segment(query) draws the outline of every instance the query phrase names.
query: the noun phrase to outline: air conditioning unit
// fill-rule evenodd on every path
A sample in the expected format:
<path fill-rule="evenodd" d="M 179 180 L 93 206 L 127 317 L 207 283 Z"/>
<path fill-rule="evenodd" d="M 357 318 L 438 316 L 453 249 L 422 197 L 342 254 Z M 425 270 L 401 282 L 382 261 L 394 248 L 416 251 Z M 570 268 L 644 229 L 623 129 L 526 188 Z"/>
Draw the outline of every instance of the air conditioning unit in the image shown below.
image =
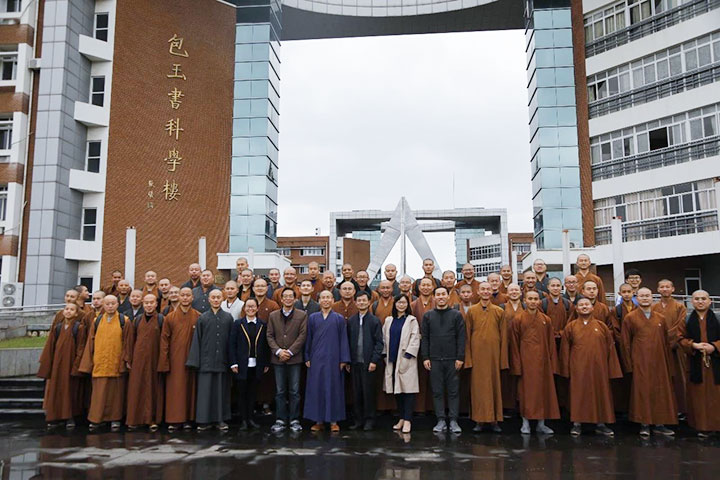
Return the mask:
<path fill-rule="evenodd" d="M 23 293 L 23 283 L 0 283 L 1 305 L 3 307 L 18 307 L 22 305 Z"/>

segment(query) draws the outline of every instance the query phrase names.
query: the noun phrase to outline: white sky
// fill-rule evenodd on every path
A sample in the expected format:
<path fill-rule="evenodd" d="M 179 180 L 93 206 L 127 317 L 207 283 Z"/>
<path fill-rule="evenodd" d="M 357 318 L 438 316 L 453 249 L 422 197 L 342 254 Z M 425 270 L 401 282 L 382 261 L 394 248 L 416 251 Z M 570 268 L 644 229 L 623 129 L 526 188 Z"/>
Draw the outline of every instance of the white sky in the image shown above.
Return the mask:
<path fill-rule="evenodd" d="M 278 236 L 313 235 L 317 226 L 325 236 L 329 232 L 329 212 L 359 209 L 393 209 L 403 194 L 413 209 L 465 207 L 507 208 L 510 231 L 532 231 L 527 98 L 523 32 L 500 31 L 284 42 L 281 48 L 280 150 Z M 432 234 L 427 237 L 442 269 L 454 268 L 453 234 Z M 416 276 L 421 272 L 419 256 L 409 247 L 408 272 Z M 394 252 L 390 259 L 397 262 L 400 253 Z"/>

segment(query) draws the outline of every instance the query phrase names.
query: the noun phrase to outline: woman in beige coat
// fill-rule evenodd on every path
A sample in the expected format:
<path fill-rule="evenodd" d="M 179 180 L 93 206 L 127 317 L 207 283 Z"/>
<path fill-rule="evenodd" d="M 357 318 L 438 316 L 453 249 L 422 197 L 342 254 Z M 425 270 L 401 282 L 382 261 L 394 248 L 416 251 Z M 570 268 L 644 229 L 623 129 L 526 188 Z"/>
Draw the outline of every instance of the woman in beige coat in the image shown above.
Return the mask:
<path fill-rule="evenodd" d="M 415 396 L 419 391 L 418 371 L 416 358 L 420 347 L 420 334 L 418 320 L 408 312 L 410 303 L 407 295 L 399 295 L 395 299 L 391 317 L 386 318 L 383 327 L 384 349 L 383 353 L 386 364 L 383 391 L 394 394 L 400 414 L 400 421 L 392 428 L 408 434 L 411 430 L 411 421 L 415 400 Z"/>

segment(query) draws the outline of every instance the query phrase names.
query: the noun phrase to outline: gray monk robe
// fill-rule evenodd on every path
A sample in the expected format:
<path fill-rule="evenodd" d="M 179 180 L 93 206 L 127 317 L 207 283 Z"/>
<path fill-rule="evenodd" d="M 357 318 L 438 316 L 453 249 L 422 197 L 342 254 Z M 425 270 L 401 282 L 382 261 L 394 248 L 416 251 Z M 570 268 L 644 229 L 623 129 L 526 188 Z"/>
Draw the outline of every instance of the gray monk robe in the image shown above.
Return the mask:
<path fill-rule="evenodd" d="M 211 309 L 204 313 L 198 318 L 186 365 L 193 368 L 197 369 L 197 395 L 196 422 L 200 424 L 225 422 L 231 418 L 230 401 L 230 382 L 228 358 L 228 345 L 231 328 L 234 320 L 230 314 L 220 309 L 216 313 Z"/>

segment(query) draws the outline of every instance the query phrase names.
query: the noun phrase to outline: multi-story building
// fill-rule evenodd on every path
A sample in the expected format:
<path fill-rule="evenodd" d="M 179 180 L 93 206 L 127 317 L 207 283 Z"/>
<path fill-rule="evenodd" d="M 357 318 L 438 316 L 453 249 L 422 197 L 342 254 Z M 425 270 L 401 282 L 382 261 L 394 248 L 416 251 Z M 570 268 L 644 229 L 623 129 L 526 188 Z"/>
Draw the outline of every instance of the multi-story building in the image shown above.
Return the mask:
<path fill-rule="evenodd" d="M 303 279 L 307 276 L 308 270 L 308 265 L 312 262 L 318 262 L 321 272 L 327 270 L 329 249 L 329 238 L 326 236 L 277 237 L 277 253 L 288 258 L 292 265 L 297 271 L 299 279 Z"/>

